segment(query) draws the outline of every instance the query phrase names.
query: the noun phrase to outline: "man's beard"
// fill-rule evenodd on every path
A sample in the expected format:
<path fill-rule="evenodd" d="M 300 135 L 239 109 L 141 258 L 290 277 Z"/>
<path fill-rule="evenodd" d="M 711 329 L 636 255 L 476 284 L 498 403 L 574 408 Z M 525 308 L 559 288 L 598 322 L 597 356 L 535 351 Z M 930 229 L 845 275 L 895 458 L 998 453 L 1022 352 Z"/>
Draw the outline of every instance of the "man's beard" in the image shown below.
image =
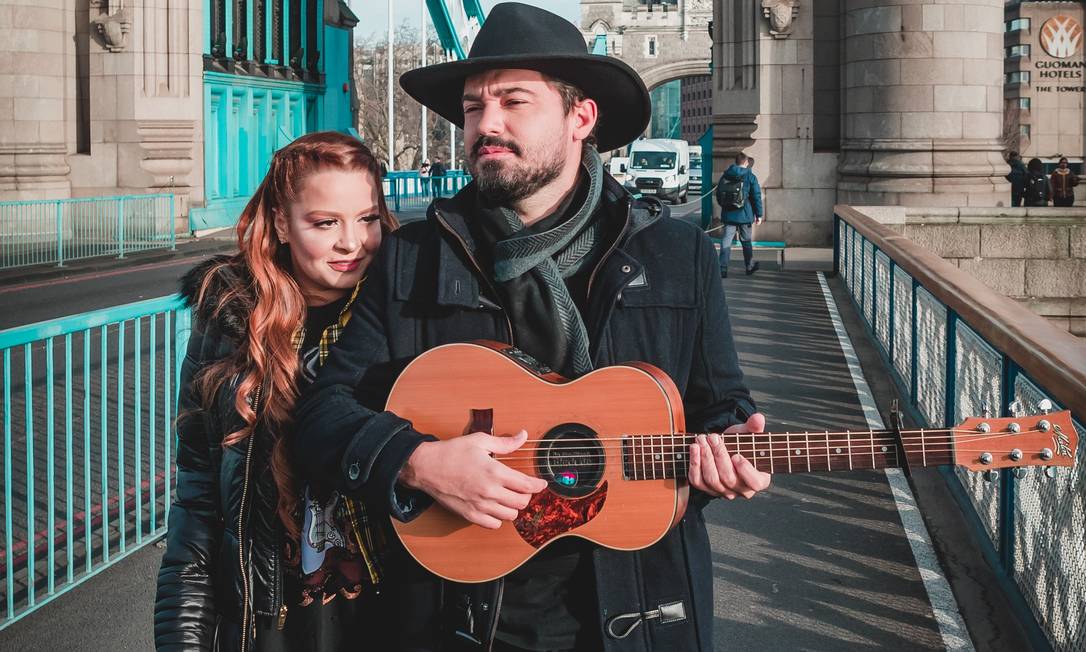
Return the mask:
<path fill-rule="evenodd" d="M 535 159 L 538 163 L 522 165 L 518 159 L 524 158 L 520 147 L 514 143 L 491 137 L 480 137 L 473 146 L 469 160 L 472 165 L 471 171 L 480 193 L 493 203 L 503 206 L 511 206 L 515 203 L 534 194 L 560 176 L 564 166 L 564 159 L 558 148 L 545 150 L 537 157 L 526 157 L 527 162 Z M 492 160 L 478 162 L 478 150 L 484 146 L 495 146 L 507 148 L 515 157 L 514 161 Z"/>

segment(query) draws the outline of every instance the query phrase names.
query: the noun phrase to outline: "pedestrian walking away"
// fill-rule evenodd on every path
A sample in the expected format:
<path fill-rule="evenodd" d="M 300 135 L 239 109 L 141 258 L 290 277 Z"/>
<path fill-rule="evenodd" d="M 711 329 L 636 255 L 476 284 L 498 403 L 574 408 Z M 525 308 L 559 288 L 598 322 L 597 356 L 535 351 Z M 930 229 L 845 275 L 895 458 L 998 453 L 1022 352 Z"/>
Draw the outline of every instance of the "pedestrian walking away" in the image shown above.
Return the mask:
<path fill-rule="evenodd" d="M 1023 194 L 1028 174 L 1026 167 L 1017 151 L 1013 151 L 1009 153 L 1008 163 L 1011 169 L 1005 177 L 1011 184 L 1011 206 L 1015 207 L 1019 207 L 1023 205 Z"/>
<path fill-rule="evenodd" d="M 1053 205 L 1061 207 L 1069 207 L 1074 205 L 1075 201 L 1074 187 L 1078 185 L 1080 179 L 1069 169 L 1069 163 L 1067 157 L 1060 157 L 1056 170 L 1050 175 L 1050 183 Z"/>
<path fill-rule="evenodd" d="M 266 177 L 238 219 L 238 254 L 214 257 L 183 277 L 181 293 L 193 310 L 195 321 L 182 368 L 177 426 L 177 488 L 171 509 L 154 610 L 155 648 L 161 651 L 195 650 L 289 652 L 349 649 L 385 651 L 392 615 L 381 592 L 387 520 L 373 518 L 359 497 L 344 495 L 318 479 L 298 484 L 288 454 L 296 395 L 312 379 L 351 317 L 352 302 L 363 292 L 362 279 L 383 237 L 398 226 L 384 202 L 378 162 L 358 139 L 335 131 L 303 135 L 273 155 Z"/>
<path fill-rule="evenodd" d="M 1027 168 L 1027 175 L 1023 190 L 1024 206 L 1029 207 L 1042 207 L 1047 206 L 1052 197 L 1051 186 L 1047 177 L 1044 173 L 1042 160 L 1033 157 L 1029 162 Z"/>
<path fill-rule="evenodd" d="M 430 167 L 431 187 L 431 196 L 435 198 L 439 198 L 443 196 L 443 188 L 447 169 L 444 163 L 439 159 L 435 159 Z"/>
<path fill-rule="evenodd" d="M 654 198 L 636 199 L 606 173 L 599 153 L 625 146 L 645 130 L 651 114 L 648 90 L 635 71 L 618 59 L 589 54 L 579 27 L 543 9 L 518 3 L 496 4 L 479 32 L 467 58 L 405 72 L 399 81 L 408 94 L 462 130 L 473 180 L 453 197 L 432 202 L 427 220 L 408 224 L 386 239 L 346 329 L 314 383 L 301 397 L 294 458 L 304 479 L 329 481 L 347 496 L 368 496 L 394 518 L 405 522 L 438 507 L 478 527 L 511 529 L 535 495 L 544 500 L 549 482 L 495 459 L 514 452 L 529 439 L 527 431 L 487 432 L 491 427 L 474 421 L 466 435 L 440 440 L 385 407 L 394 381 L 416 357 L 440 345 L 483 339 L 503 342 L 570 379 L 625 360 L 644 360 L 676 380 L 689 428 L 697 432 L 763 432 L 764 416 L 756 412 L 739 366 L 715 253 L 708 237 L 695 225 L 669 217 L 669 208 Z M 689 450 L 689 504 L 684 515 L 653 546 L 637 551 L 610 549 L 577 537 L 561 537 L 505 576 L 471 585 L 442 580 L 404 554 L 385 585 L 394 593 L 401 650 L 709 651 L 714 647 L 713 561 L 702 510 L 715 496 L 751 497 L 771 482 L 744 457 L 729 453 L 720 438 L 701 436 Z"/>
<path fill-rule="evenodd" d="M 721 210 L 721 220 L 723 227 L 719 257 L 719 273 L 722 278 L 727 278 L 733 239 L 738 235 L 742 247 L 746 274 L 751 275 L 759 269 L 759 263 L 753 260 L 752 225 L 763 221 L 764 212 L 761 188 L 756 175 L 752 172 L 753 159 L 740 152 L 718 181 L 715 196 Z"/>

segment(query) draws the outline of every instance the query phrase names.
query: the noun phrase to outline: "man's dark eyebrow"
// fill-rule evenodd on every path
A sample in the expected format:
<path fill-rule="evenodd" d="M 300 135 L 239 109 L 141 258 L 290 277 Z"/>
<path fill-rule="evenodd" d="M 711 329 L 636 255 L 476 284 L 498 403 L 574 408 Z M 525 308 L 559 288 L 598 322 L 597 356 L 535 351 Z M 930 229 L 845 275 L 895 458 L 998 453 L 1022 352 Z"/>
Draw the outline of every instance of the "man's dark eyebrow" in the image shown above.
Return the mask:
<path fill-rule="evenodd" d="M 518 92 L 534 95 L 535 93 L 528 89 L 521 87 L 510 87 L 508 88 L 500 89 L 494 92 L 495 95 L 502 96 Z M 481 101 L 481 97 L 475 94 L 468 93 L 464 93 L 461 100 L 465 102 L 470 101 Z"/>

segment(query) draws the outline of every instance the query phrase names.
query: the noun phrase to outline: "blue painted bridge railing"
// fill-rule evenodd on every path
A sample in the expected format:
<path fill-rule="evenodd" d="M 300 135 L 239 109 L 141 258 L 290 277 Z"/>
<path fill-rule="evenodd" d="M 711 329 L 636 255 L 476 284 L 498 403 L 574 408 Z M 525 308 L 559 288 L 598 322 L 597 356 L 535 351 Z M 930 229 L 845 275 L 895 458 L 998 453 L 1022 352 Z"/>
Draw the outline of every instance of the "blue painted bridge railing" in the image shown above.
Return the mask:
<path fill-rule="evenodd" d="M 69 199 L 0 202 L 0 269 L 47 263 L 63 266 L 69 260 L 110 255 L 122 258 L 128 253 L 156 248 L 174 248 L 176 244 L 174 220 L 174 194 L 147 194 Z"/>
<path fill-rule="evenodd" d="M 434 198 L 452 196 L 471 181 L 471 176 L 460 170 L 450 170 L 444 176 L 430 177 L 421 177 L 417 171 L 389 172 L 383 181 L 384 194 L 390 209 L 397 212 L 404 210 L 424 210 Z"/>
<path fill-rule="evenodd" d="M 946 467 L 942 470 L 977 535 L 978 543 L 996 570 L 1011 601 L 1037 626 L 1031 628 L 1037 649 L 1086 651 L 1086 429 L 1086 344 L 1006 296 L 991 291 L 979 281 L 853 207 L 835 206 L 834 268 L 844 281 L 861 319 L 921 427 L 949 427 L 969 416 L 1008 416 L 1040 412 L 1051 402 L 1051 409 L 1071 409 L 1080 438 L 1073 468 L 1057 470 L 1053 480 L 1034 467 L 1020 479 L 1007 469 L 990 478 Z"/>
<path fill-rule="evenodd" d="M 189 312 L 177 296 L 134 303 L 0 331 L 0 354 L 2 361 L 3 494 L 0 503 L 4 531 L 0 544 L 0 585 L 2 592 L 0 630 L 164 534 L 172 490 L 174 427 L 179 370 L 188 340 Z"/>

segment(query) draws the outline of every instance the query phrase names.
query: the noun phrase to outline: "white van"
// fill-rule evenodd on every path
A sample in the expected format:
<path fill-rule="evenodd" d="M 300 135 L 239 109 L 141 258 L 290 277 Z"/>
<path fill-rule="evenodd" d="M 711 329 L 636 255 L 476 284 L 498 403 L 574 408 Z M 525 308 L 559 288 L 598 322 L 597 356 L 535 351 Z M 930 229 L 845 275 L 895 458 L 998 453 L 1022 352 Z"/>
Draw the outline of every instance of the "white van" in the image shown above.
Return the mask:
<path fill-rule="evenodd" d="M 702 148 L 700 144 L 690 144 L 689 182 L 688 190 L 696 196 L 702 194 L 703 190 L 702 175 Z"/>
<path fill-rule="evenodd" d="M 627 170 L 628 170 L 629 161 L 628 157 L 612 156 L 608 164 L 609 173 L 621 184 L 625 185 L 628 178 Z"/>
<path fill-rule="evenodd" d="M 682 203 L 686 201 L 689 186 L 690 146 L 686 141 L 675 139 L 640 139 L 631 144 L 628 158 L 626 187 L 632 192 L 644 195 L 655 195 L 675 203 Z"/>

